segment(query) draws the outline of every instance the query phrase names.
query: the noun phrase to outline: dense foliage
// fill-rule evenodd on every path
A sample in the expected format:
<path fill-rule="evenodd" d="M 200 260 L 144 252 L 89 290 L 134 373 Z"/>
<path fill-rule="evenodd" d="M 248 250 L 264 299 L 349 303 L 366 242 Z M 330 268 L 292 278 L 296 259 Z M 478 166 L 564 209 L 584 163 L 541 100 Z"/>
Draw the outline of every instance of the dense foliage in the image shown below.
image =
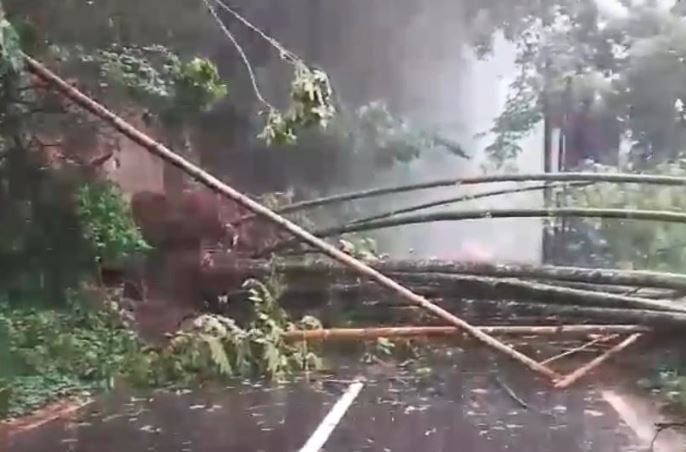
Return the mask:
<path fill-rule="evenodd" d="M 130 206 L 126 203 L 120 190 L 115 184 L 108 182 L 100 182 L 82 185 L 78 193 L 78 205 L 77 212 L 80 222 L 83 226 L 83 235 L 92 247 L 94 254 L 94 260 L 98 265 L 103 264 L 122 266 L 127 260 L 142 252 L 151 249 L 144 240 L 132 217 Z"/>
<path fill-rule="evenodd" d="M 244 328 L 239 327 L 231 318 L 209 315 L 198 317 L 188 326 L 178 331 L 163 349 L 152 350 L 143 357 L 144 364 L 133 365 L 130 371 L 134 377 L 146 381 L 153 381 L 157 384 L 186 383 L 238 376 L 244 377 L 261 376 L 276 378 L 285 376 L 296 370 L 316 369 L 321 366 L 320 358 L 303 343 L 292 345 L 283 341 L 282 333 L 296 327 L 305 329 L 322 327 L 316 318 L 306 317 L 295 324 L 289 320 L 288 316 L 278 303 L 279 283 L 273 279 L 266 284 L 255 280 L 247 280 L 244 285 L 249 291 L 254 310 L 253 320 Z"/>
<path fill-rule="evenodd" d="M 104 389 L 112 386 L 112 379 L 125 363 L 128 356 L 138 350 L 140 346 L 130 332 L 124 329 L 112 312 L 102 309 L 87 309 L 74 303 L 64 310 L 49 310 L 30 308 L 11 308 L 0 302 L 0 323 L 7 331 L 6 356 L 2 356 L 3 380 L 0 384 L 6 391 L 7 405 L 1 416 L 16 416 L 37 408 L 52 400 L 67 396 L 85 395 L 91 391 Z"/>
<path fill-rule="evenodd" d="M 76 73 L 81 74 L 92 67 L 99 83 L 104 84 L 111 90 L 108 97 L 112 101 L 131 100 L 139 108 L 147 107 L 148 111 L 160 117 L 165 124 L 177 124 L 187 118 L 201 113 L 226 96 L 228 92 L 226 85 L 222 82 L 215 64 L 208 59 L 196 57 L 185 61 L 168 49 L 160 45 L 147 47 L 121 46 L 115 45 L 105 49 L 97 49 L 91 54 L 80 51 L 76 58 L 76 63 L 82 63 L 85 68 L 78 64 L 74 69 Z"/>
<path fill-rule="evenodd" d="M 541 2 L 515 1 L 496 6 L 488 2 L 474 3 L 471 13 L 475 21 L 474 40 L 484 56 L 492 49 L 493 32 L 499 30 L 517 46 L 518 76 L 512 84 L 509 98 L 502 114 L 497 118 L 491 131 L 495 138 L 487 150 L 497 163 L 501 164 L 520 152 L 518 140 L 542 121 L 544 112 L 553 122 L 570 113 L 583 111 L 606 121 L 607 127 L 613 127 L 618 135 L 626 136 L 631 142 L 632 152 L 645 157 L 674 158 L 684 145 L 683 88 L 686 69 L 684 65 L 686 25 L 685 11 L 680 1 L 670 7 L 664 2 L 644 2 L 630 6 L 620 2 L 616 11 L 607 11 L 594 1 L 545 0 Z"/>
<path fill-rule="evenodd" d="M 642 269 L 680 273 L 686 271 L 686 243 L 683 238 L 686 233 L 686 225 L 677 223 L 587 218 L 564 220 L 568 230 L 557 238 L 565 245 L 563 255 L 558 256 L 560 263 L 598 267 Z M 645 184 L 600 184 L 571 188 L 559 191 L 559 198 L 563 205 L 585 207 L 672 211 L 683 211 L 686 207 L 683 194 L 683 187 Z M 686 176 L 686 161 L 682 158 L 653 163 L 649 169 L 651 173 L 682 177 Z M 593 163 L 584 169 L 601 172 L 631 171 L 632 168 L 621 168 Z"/>
<path fill-rule="evenodd" d="M 68 308 L 60 310 L 27 308 L 17 310 L 0 301 L 0 340 L 6 340 L 7 347 L 0 347 L 0 417 L 21 415 L 60 397 L 86 395 L 95 391 L 112 388 L 117 382 L 137 387 L 202 384 L 240 377 L 280 378 L 300 370 L 314 370 L 321 365 L 320 358 L 304 344 L 287 344 L 282 337 L 283 332 L 296 327 L 305 329 L 322 327 L 315 318 L 306 317 L 296 323 L 292 322 L 278 304 L 279 288 L 275 279 L 264 282 L 252 280 L 246 282 L 253 308 L 253 320 L 243 329 L 230 318 L 212 315 L 200 316 L 174 334 L 163 346 L 150 346 L 143 343 L 125 326 L 118 303 L 73 296 Z"/>

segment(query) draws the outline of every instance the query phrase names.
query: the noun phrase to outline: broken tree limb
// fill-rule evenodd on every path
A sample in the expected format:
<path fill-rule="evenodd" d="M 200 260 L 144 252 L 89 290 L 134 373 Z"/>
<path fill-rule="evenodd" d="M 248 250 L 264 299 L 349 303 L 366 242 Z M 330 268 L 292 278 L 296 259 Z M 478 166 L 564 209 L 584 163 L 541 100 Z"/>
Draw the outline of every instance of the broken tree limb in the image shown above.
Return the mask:
<path fill-rule="evenodd" d="M 577 369 L 555 383 L 555 388 L 562 389 L 567 388 L 609 359 L 634 343 L 641 337 L 641 333 L 634 333 L 626 339 L 608 350 L 585 365 Z"/>
<path fill-rule="evenodd" d="M 579 346 L 556 355 L 542 361 L 540 363 L 547 365 L 564 357 L 574 354 L 578 353 L 591 347 L 596 344 L 606 342 L 616 338 L 618 334 L 609 335 L 598 337 Z"/>
<path fill-rule="evenodd" d="M 482 332 L 468 323 L 411 291 L 364 263 L 341 251 L 248 197 L 172 151 L 161 143 L 148 136 L 74 87 L 29 56 L 25 56 L 26 67 L 33 74 L 44 81 L 62 95 L 118 131 L 151 153 L 177 168 L 215 192 L 230 199 L 254 213 L 263 217 L 304 242 L 318 249 L 324 254 L 350 268 L 359 274 L 376 282 L 409 303 L 416 305 L 454 325 L 463 329 L 480 341 L 492 348 L 518 361 L 533 370 L 550 378 L 557 378 L 557 373 L 537 362 L 528 356 L 511 348 L 487 334 Z"/>
<path fill-rule="evenodd" d="M 434 188 L 504 182 L 590 182 L 613 183 L 637 183 L 676 186 L 686 186 L 686 178 L 675 176 L 621 173 L 564 172 L 564 173 L 507 174 L 499 175 L 491 175 L 463 178 L 443 179 L 415 184 L 378 188 L 329 196 L 313 200 L 297 202 L 280 208 L 277 213 L 291 213 L 296 211 L 361 199 Z"/>
<path fill-rule="evenodd" d="M 412 215 L 407 215 L 399 217 L 323 229 L 313 232 L 316 237 L 324 238 L 349 233 L 377 230 L 409 225 L 435 222 L 506 218 L 529 218 L 533 217 L 550 218 L 590 218 L 655 221 L 681 223 L 686 223 L 686 213 L 675 211 L 660 211 L 625 209 L 577 208 L 563 207 L 565 208 L 535 208 L 513 209 L 482 209 Z M 299 243 L 296 240 L 283 241 L 257 253 L 258 258 Z"/>
<path fill-rule="evenodd" d="M 477 263 L 471 262 L 443 260 L 384 260 L 369 263 L 374 269 L 389 273 L 453 273 L 480 276 L 507 277 L 566 281 L 592 284 L 605 285 L 662 288 L 686 291 L 686 275 L 673 273 L 664 273 L 648 271 L 552 266 L 546 265 Z M 347 272 L 346 268 L 334 263 L 321 260 L 304 262 L 296 261 L 236 260 L 232 257 L 215 254 L 212 258 L 214 271 L 247 276 L 261 276 L 273 271 L 289 275 L 314 273 L 318 275 L 322 273 L 341 274 Z"/>
<path fill-rule="evenodd" d="M 369 340 L 381 338 L 445 337 L 452 337 L 465 334 L 456 327 L 446 326 L 408 326 L 402 327 L 341 328 L 288 331 L 283 334 L 284 339 L 291 342 L 307 341 L 358 340 Z M 646 333 L 652 331 L 649 327 L 634 325 L 562 325 L 558 326 L 506 326 L 478 327 L 481 331 L 493 335 L 574 335 L 585 336 L 591 334 L 626 334 L 640 332 Z"/>

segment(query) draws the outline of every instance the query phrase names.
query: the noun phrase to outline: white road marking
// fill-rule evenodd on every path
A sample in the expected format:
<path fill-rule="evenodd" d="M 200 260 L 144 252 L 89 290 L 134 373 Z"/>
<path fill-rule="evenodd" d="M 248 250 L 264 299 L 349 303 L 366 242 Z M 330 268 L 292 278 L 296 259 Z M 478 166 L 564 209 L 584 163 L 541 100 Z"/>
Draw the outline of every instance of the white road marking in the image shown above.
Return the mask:
<path fill-rule="evenodd" d="M 338 424 L 358 395 L 365 384 L 361 381 L 355 381 L 350 385 L 346 391 L 336 403 L 322 421 L 303 447 L 298 452 L 316 452 L 320 451 Z"/>

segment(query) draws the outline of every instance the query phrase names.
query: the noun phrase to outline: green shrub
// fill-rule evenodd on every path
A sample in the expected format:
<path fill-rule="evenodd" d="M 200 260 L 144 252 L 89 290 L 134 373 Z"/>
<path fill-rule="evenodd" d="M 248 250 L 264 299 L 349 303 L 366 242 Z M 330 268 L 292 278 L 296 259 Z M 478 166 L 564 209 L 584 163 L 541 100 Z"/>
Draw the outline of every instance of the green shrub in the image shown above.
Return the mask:
<path fill-rule="evenodd" d="M 84 184 L 80 189 L 78 195 L 78 214 L 84 230 L 85 237 L 94 249 L 95 258 L 98 263 L 105 263 L 120 264 L 136 254 L 150 249 L 134 221 L 129 204 L 124 199 L 120 190 L 115 184 L 108 182 Z"/>

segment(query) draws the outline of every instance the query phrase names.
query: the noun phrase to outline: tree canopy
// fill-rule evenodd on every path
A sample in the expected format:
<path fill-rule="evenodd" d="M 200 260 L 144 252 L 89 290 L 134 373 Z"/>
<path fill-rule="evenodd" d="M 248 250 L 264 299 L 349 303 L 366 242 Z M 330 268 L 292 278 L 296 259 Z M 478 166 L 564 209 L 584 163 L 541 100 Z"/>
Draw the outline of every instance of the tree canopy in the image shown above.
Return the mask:
<path fill-rule="evenodd" d="M 474 7 L 471 13 L 477 25 L 473 38 L 479 52 L 484 57 L 490 51 L 494 31 L 500 31 L 517 46 L 518 77 L 513 83 L 504 112 L 497 118 L 491 131 L 496 137 L 486 151 L 497 161 L 502 162 L 520 152 L 517 140 L 541 121 L 545 110 L 553 119 L 583 107 L 596 114 L 616 120 L 617 132 L 630 139 L 633 155 L 660 159 L 673 158 L 684 148 L 684 123 L 683 112 L 686 69 L 685 61 L 686 11 L 679 1 L 670 7 L 663 2 L 650 1 L 633 4 L 619 2 L 615 11 L 602 10 L 594 0 L 563 1 L 499 2 L 497 7 L 486 2 Z"/>

